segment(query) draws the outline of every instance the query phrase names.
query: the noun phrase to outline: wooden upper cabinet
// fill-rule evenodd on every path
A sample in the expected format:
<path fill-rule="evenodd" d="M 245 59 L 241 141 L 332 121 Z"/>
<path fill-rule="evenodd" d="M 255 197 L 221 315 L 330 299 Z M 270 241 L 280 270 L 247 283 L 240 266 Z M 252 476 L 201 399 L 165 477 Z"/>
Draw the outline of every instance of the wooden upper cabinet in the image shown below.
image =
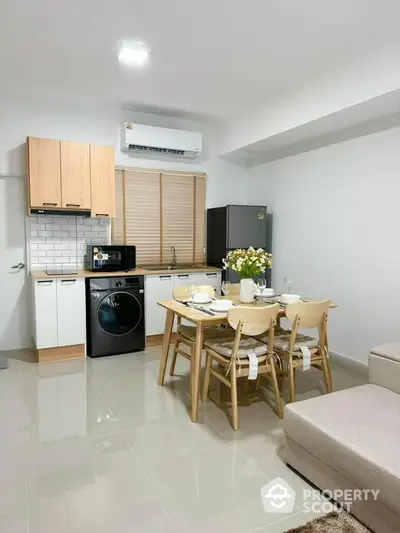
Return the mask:
<path fill-rule="evenodd" d="M 60 141 L 56 140 L 28 137 L 27 142 L 28 170 L 28 186 L 30 207 L 43 208 L 52 208 L 61 207 L 61 175 L 60 152 Z"/>
<path fill-rule="evenodd" d="M 91 184 L 91 209 L 92 217 L 104 217 L 111 218 L 115 217 L 115 174 L 114 151 L 113 147 L 94 145 L 90 144 L 90 162 Z"/>
<path fill-rule="evenodd" d="M 62 201 L 62 207 L 69 209 L 83 209 L 90 210 L 91 206 L 90 181 L 90 145 L 88 144 L 66 141 L 61 141 L 61 179 Z"/>

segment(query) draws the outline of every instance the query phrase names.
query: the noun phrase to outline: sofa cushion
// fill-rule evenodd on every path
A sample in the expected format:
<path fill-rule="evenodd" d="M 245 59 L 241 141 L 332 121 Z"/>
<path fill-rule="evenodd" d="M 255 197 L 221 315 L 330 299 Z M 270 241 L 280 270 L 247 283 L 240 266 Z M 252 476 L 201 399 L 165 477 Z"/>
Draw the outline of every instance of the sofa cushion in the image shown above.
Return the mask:
<path fill-rule="evenodd" d="M 392 343 L 389 343 L 377 346 L 371 349 L 369 353 L 380 356 L 391 360 L 400 362 L 400 342 L 396 342 Z"/>
<path fill-rule="evenodd" d="M 380 489 L 379 497 L 384 504 L 400 515 L 400 455 L 398 451 L 400 439 L 400 395 L 381 387 L 369 384 L 290 404 L 285 407 L 284 418 L 284 430 L 286 435 L 331 467 L 339 472 L 361 489 Z"/>

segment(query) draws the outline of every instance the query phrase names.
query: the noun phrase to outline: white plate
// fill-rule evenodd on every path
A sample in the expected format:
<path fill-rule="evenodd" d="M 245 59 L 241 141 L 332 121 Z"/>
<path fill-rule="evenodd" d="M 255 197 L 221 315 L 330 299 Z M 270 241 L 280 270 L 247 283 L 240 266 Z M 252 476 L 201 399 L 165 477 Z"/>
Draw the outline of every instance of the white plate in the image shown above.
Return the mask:
<path fill-rule="evenodd" d="M 224 309 L 220 306 L 222 305 L 217 303 L 218 302 L 213 302 L 210 307 L 210 310 L 220 313 L 227 313 L 233 306 L 232 304 Z"/>
<path fill-rule="evenodd" d="M 189 298 L 188 302 L 191 304 L 198 305 L 202 305 L 207 304 L 213 301 L 212 298 L 208 298 L 202 301 L 192 300 L 194 299 Z"/>
<path fill-rule="evenodd" d="M 230 309 L 225 310 L 221 310 L 221 308 L 216 308 L 211 305 L 209 308 L 209 309 L 215 313 L 227 314 L 229 310 Z"/>

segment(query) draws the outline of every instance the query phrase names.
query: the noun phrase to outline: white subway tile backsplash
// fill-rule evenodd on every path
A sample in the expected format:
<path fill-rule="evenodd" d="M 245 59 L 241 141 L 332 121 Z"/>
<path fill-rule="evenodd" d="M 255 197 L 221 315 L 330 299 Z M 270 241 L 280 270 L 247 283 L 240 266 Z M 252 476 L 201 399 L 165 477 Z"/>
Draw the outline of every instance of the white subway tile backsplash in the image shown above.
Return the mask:
<path fill-rule="evenodd" d="M 97 245 L 110 244 L 110 220 L 90 219 L 79 217 L 68 217 L 56 215 L 53 216 L 35 216 L 29 217 L 28 236 L 30 232 L 30 265 L 32 269 L 46 269 L 46 265 L 65 264 L 69 263 L 76 268 L 83 268 L 87 244 Z"/>
<path fill-rule="evenodd" d="M 54 250 L 69 250 L 70 248 L 70 244 L 68 243 L 64 243 L 58 242 L 54 244 Z"/>

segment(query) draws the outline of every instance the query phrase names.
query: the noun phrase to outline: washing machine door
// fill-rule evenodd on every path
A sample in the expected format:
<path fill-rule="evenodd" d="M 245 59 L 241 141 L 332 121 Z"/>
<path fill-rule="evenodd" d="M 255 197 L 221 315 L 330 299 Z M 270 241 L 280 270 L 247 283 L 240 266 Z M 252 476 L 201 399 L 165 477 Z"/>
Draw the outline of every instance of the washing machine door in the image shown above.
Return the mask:
<path fill-rule="evenodd" d="M 116 291 L 110 294 L 103 299 L 98 308 L 98 322 L 101 328 L 108 334 L 116 336 L 120 336 L 128 334 L 135 330 L 139 324 L 142 317 L 142 306 L 136 297 L 132 293 Z"/>

